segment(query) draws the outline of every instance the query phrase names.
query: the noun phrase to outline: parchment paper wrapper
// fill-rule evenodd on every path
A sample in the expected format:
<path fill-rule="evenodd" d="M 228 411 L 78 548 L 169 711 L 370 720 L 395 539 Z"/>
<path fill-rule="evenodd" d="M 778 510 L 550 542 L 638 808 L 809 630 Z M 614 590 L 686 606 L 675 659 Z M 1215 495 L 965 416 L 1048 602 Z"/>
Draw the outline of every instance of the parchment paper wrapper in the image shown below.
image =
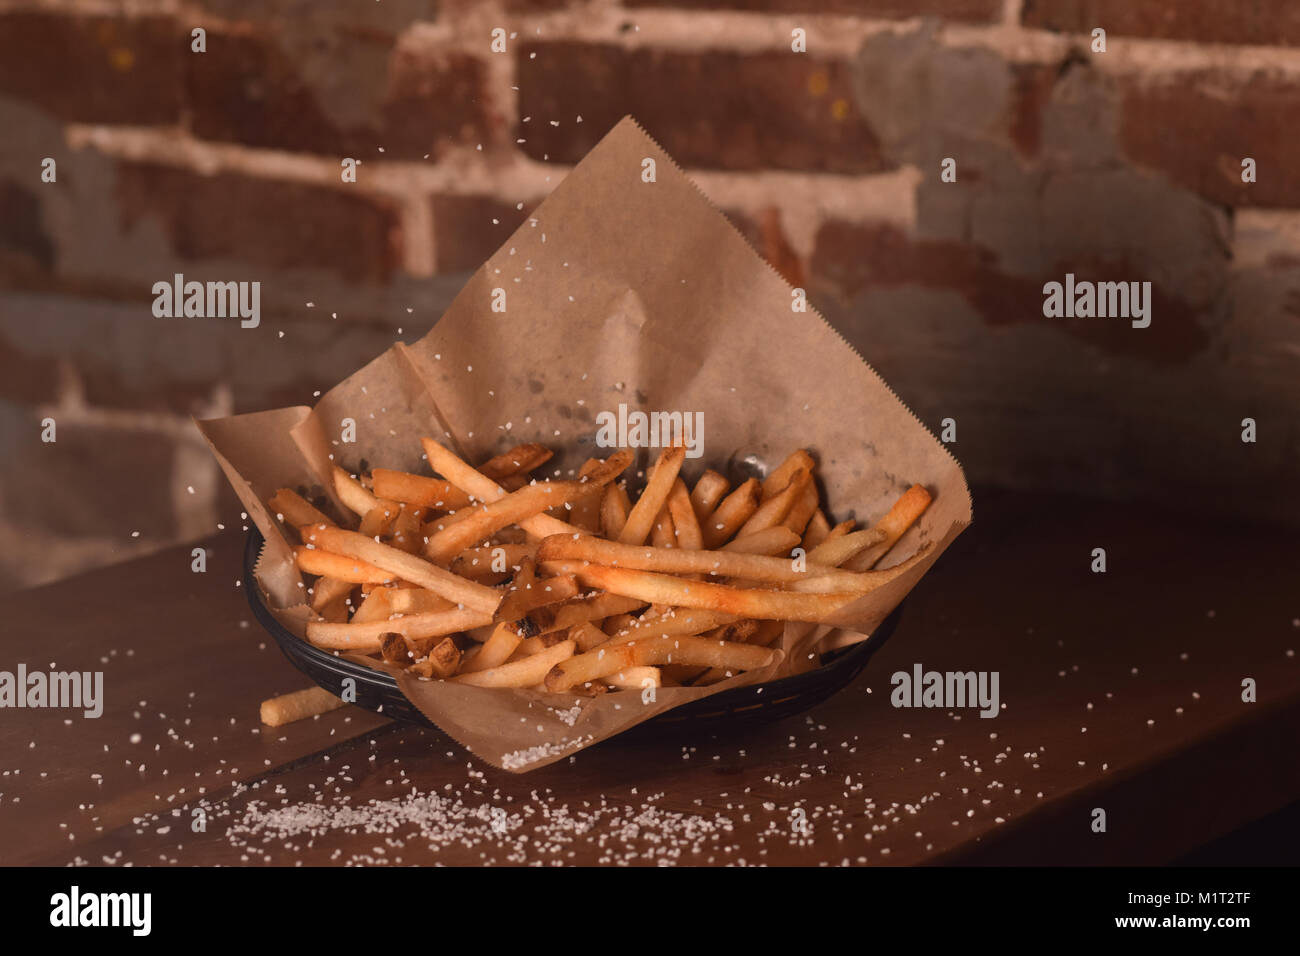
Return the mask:
<path fill-rule="evenodd" d="M 301 637 L 310 614 L 288 542 L 263 503 L 278 487 L 310 486 L 334 498 L 328 477 L 332 457 L 354 472 L 363 458 L 371 465 L 429 473 L 418 440 L 423 434 L 439 437 L 470 461 L 481 461 L 519 442 L 538 441 L 557 451 L 544 475 L 611 453 L 595 447 L 596 414 L 627 403 L 629 410 L 703 412 L 703 455 L 682 469 L 689 483 L 708 466 L 721 470 L 746 459 L 772 468 L 794 449 L 807 446 L 819 460 L 819 474 L 833 519 L 875 520 L 912 483 L 924 484 L 935 497 L 930 508 L 881 564 L 891 567 L 929 541 L 929 554 L 898 579 L 842 609 L 830 641 L 846 641 L 843 631 L 870 635 L 972 519 L 971 501 L 961 468 L 852 348 L 815 311 L 794 312 L 792 291 L 631 117 L 623 119 L 469 281 L 431 332 L 411 346 L 396 345 L 328 392 L 314 408 L 295 407 L 201 422 L 200 429 L 267 543 L 255 575 L 276 617 Z M 789 658 L 705 688 L 659 688 L 652 703 L 634 691 L 584 698 L 420 680 L 389 666 L 406 696 L 436 725 L 479 757 L 513 772 L 544 766 L 690 700 L 791 672 Z M 342 420 L 356 421 L 356 443 L 341 443 Z M 629 476 L 644 469 L 657 451 L 642 450 Z M 643 160 L 656 160 L 656 182 L 643 182 Z M 496 289 L 505 291 L 505 312 L 492 308 Z M 781 646 L 788 650 L 796 627 L 789 625 Z"/>

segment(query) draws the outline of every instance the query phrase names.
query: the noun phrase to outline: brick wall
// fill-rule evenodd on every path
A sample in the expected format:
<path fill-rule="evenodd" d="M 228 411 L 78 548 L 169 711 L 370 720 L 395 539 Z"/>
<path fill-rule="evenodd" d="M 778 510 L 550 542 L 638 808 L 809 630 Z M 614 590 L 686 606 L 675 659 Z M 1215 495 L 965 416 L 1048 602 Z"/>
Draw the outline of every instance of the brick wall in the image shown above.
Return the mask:
<path fill-rule="evenodd" d="M 791 281 L 800 285 L 931 427 L 956 419 L 958 453 L 975 483 L 1135 497 L 1298 522 L 1300 380 L 1300 8 L 1280 0 L 1227 4 L 1198 0 L 563 0 L 345 2 L 341 0 L 0 0 L 0 568 L 4 587 L 34 583 L 210 531 L 239 514 L 188 419 L 306 401 L 398 339 L 421 335 L 467 277 L 621 115 L 632 112 Z M 151 284 L 175 273 L 262 281 L 261 327 L 153 318 Z M 1154 290 L 1153 326 L 1042 317 L 1042 284 L 1070 272 L 1100 280 L 1151 280 Z M 360 160 L 358 182 L 341 182 L 341 158 Z M 1240 442 L 1242 418 L 1258 420 L 1259 442 Z M 58 442 L 39 441 L 44 417 L 58 421 Z M 1242 158 L 1256 159 L 1258 182 L 1241 182 Z M 506 53 L 490 50 L 494 27 L 509 31 Z M 957 182 L 940 181 L 942 159 L 956 159 Z M 793 29 L 807 31 L 807 53 L 791 52 Z M 41 182 L 43 158 L 57 161 L 57 182 Z M 206 30 L 206 53 L 191 52 L 193 28 Z M 1107 30 L 1105 53 L 1090 49 L 1095 27 Z"/>

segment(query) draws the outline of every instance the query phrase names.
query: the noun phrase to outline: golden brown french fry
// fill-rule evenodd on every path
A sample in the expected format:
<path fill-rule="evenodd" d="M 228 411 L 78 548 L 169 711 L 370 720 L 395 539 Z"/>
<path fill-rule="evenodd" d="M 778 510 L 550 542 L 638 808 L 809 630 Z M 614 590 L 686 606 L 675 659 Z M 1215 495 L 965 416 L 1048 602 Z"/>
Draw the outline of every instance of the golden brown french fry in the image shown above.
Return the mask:
<path fill-rule="evenodd" d="M 368 594 L 354 612 L 351 619 L 352 623 L 357 624 L 386 620 L 393 613 L 391 600 L 394 590 L 390 588 L 375 588 Z"/>
<path fill-rule="evenodd" d="M 278 727 L 296 721 L 320 715 L 345 706 L 345 702 L 322 687 L 313 687 L 263 701 L 260 706 L 260 718 L 263 724 L 272 727 Z"/>
<path fill-rule="evenodd" d="M 800 469 L 795 471 L 786 487 L 776 494 L 763 500 L 757 509 L 739 530 L 737 535 L 744 535 L 783 523 L 807 484 L 811 483 L 811 472 L 805 469 Z"/>
<path fill-rule="evenodd" d="M 703 526 L 730 488 L 730 482 L 726 477 L 710 468 L 698 480 L 690 495 L 691 502 L 699 524 Z"/>
<path fill-rule="evenodd" d="M 616 539 L 625 527 L 628 515 L 631 509 L 631 504 L 626 491 L 619 483 L 615 482 L 607 486 L 601 500 L 601 525 L 604 535 L 609 538 Z"/>
<path fill-rule="evenodd" d="M 809 552 L 824 541 L 830 530 L 830 525 L 824 513 L 818 508 L 814 513 L 805 530 L 802 545 L 805 551 Z"/>
<path fill-rule="evenodd" d="M 318 578 L 312 585 L 310 606 L 318 611 L 326 605 L 336 600 L 348 597 L 356 585 L 352 582 L 323 576 Z"/>
<path fill-rule="evenodd" d="M 653 603 L 716 610 L 742 617 L 820 622 L 866 592 L 804 593 L 786 590 L 739 589 L 709 582 L 689 581 L 663 574 L 588 564 L 578 576 L 583 583 L 616 594 Z"/>
<path fill-rule="evenodd" d="M 505 663 L 515 653 L 523 639 L 516 626 L 510 622 L 503 622 L 495 625 L 486 641 L 478 647 L 473 656 L 462 663 L 461 673 L 470 673 L 490 669 Z"/>
<path fill-rule="evenodd" d="M 734 538 L 718 550 L 752 554 L 773 555 L 788 555 L 800 542 L 799 535 L 782 525 L 778 525 L 773 527 Z"/>
<path fill-rule="evenodd" d="M 607 683 L 617 688 L 624 689 L 640 689 L 663 686 L 660 668 L 651 666 L 634 666 L 609 675 L 604 678 Z"/>
<path fill-rule="evenodd" d="M 470 504 L 469 496 L 446 480 L 376 467 L 372 472 L 374 492 L 380 498 L 401 502 L 413 507 L 433 509 L 443 511 L 455 511 Z"/>
<path fill-rule="evenodd" d="M 653 525 L 666 500 L 685 458 L 685 447 L 675 446 L 663 450 L 640 497 L 632 509 L 618 540 L 627 544 L 643 544 L 647 539 Z"/>
<path fill-rule="evenodd" d="M 757 479 L 750 478 L 726 496 L 709 517 L 701 523 L 704 544 L 707 549 L 716 549 L 732 538 L 742 525 L 746 523 L 757 509 L 760 486 Z"/>
<path fill-rule="evenodd" d="M 453 485 L 482 502 L 491 503 L 504 497 L 508 492 L 496 481 L 482 474 L 436 441 L 427 437 L 420 439 L 432 470 L 442 475 Z M 544 514 L 538 514 L 518 523 L 529 533 L 537 537 L 558 533 L 581 533 L 577 527 Z"/>
<path fill-rule="evenodd" d="M 675 546 L 686 550 L 699 550 L 703 548 L 702 532 L 688 491 L 684 482 L 678 477 L 673 484 L 668 497 L 667 506 L 675 531 Z"/>
<path fill-rule="evenodd" d="M 571 628 L 568 633 L 568 637 L 574 641 L 578 652 L 584 652 L 608 641 L 608 635 L 592 622 L 585 622 Z"/>
<path fill-rule="evenodd" d="M 790 455 L 763 480 L 761 499 L 766 500 L 781 492 L 799 470 L 805 470 L 811 473 L 815 468 L 815 462 L 806 450 L 798 449 Z"/>
<path fill-rule="evenodd" d="M 727 667 L 739 670 L 750 670 L 767 666 L 774 658 L 775 652 L 769 649 L 686 636 L 666 636 L 611 647 L 603 646 L 585 654 L 570 657 L 554 666 L 545 677 L 546 687 L 553 692 L 565 692 L 577 684 L 601 679 L 631 667 L 663 665 L 678 663 L 707 667 Z"/>
<path fill-rule="evenodd" d="M 569 523 L 590 533 L 598 533 L 600 529 L 600 514 L 603 497 L 603 492 L 599 495 L 584 495 L 571 503 L 568 518 Z M 601 464 L 601 459 L 589 458 L 579 470 L 579 478 L 586 478 L 594 474 Z"/>
<path fill-rule="evenodd" d="M 477 469 L 481 474 L 499 483 L 504 479 L 531 471 L 548 461 L 553 455 L 551 450 L 538 443 L 525 443 L 516 446 L 488 460 Z"/>
<path fill-rule="evenodd" d="M 322 621 L 330 623 L 340 623 L 348 621 L 348 597 L 344 595 L 325 604 L 316 612 Z"/>
<path fill-rule="evenodd" d="M 676 544 L 676 537 L 675 526 L 666 502 L 654 523 L 651 531 L 650 540 L 653 546 L 661 548 L 674 548 Z"/>
<path fill-rule="evenodd" d="M 358 532 L 369 537 L 375 537 L 388 534 L 401 511 L 400 506 L 397 502 L 379 499 L 378 504 L 364 515 L 358 528 Z"/>
<path fill-rule="evenodd" d="M 840 523 L 831 528 L 827 535 L 825 541 L 833 540 L 839 537 L 853 532 L 856 522 L 851 519 Z"/>
<path fill-rule="evenodd" d="M 413 663 L 407 641 L 402 635 L 392 632 L 388 632 L 380 636 L 380 656 L 383 661 L 403 667 L 408 667 Z"/>
<path fill-rule="evenodd" d="M 308 622 L 306 629 L 308 640 L 317 647 L 334 650 L 349 650 L 372 654 L 380 649 L 380 639 L 386 632 L 394 632 L 408 638 L 424 638 L 448 635 L 491 623 L 491 615 L 467 609 L 456 608 L 452 610 L 417 613 L 382 621 L 360 624 L 346 623 Z"/>
<path fill-rule="evenodd" d="M 649 619 L 643 618 L 612 635 L 608 641 L 596 646 L 613 646 L 655 637 L 676 635 L 691 636 L 705 633 L 718 627 L 736 621 L 736 616 L 708 610 L 680 608 L 675 608 L 663 614 Z"/>
<path fill-rule="evenodd" d="M 497 544 L 467 549 L 459 554 L 453 561 L 450 568 L 453 572 L 466 576 L 473 573 L 488 572 L 509 574 L 518 567 L 525 557 L 536 557 L 536 543 L 527 544 Z"/>
<path fill-rule="evenodd" d="M 281 488 L 267 502 L 273 514 L 286 524 L 296 528 L 310 524 L 333 524 L 334 522 L 290 488 Z"/>
<path fill-rule="evenodd" d="M 781 524 L 801 535 L 814 514 L 818 510 L 819 500 L 817 488 L 810 474 L 810 479 L 784 519 Z"/>
<path fill-rule="evenodd" d="M 540 608 L 570 600 L 577 596 L 579 589 L 575 578 L 571 575 L 541 578 L 523 587 L 507 592 L 493 619 L 499 621 L 518 621 Z"/>
<path fill-rule="evenodd" d="M 407 671 L 421 677 L 447 679 L 456 674 L 462 661 L 462 652 L 451 637 L 447 637 L 435 644 L 424 659 L 413 664 Z"/>
<path fill-rule="evenodd" d="M 823 542 L 815 548 L 807 552 L 807 560 L 809 564 L 837 567 L 841 566 L 850 559 L 865 550 L 884 541 L 886 532 L 879 528 L 872 528 L 839 535 Z"/>
<path fill-rule="evenodd" d="M 332 476 L 335 492 L 342 504 L 359 516 L 363 516 L 378 504 L 378 499 L 358 481 L 336 464 L 332 470 Z"/>
<path fill-rule="evenodd" d="M 418 554 L 423 544 L 423 534 L 420 520 L 422 509 L 401 505 L 398 514 L 391 527 L 392 537 L 390 542 L 392 546 L 409 554 Z"/>
<path fill-rule="evenodd" d="M 613 615 L 639 610 L 649 602 L 608 594 L 597 594 L 587 597 L 579 598 L 561 605 L 540 608 L 528 615 L 527 620 L 536 633 L 542 634 L 565 629 L 589 621 L 600 620 Z"/>
<path fill-rule="evenodd" d="M 430 537 L 424 548 L 425 557 L 436 564 L 447 563 L 462 551 L 484 540 L 497 531 L 511 524 L 521 524 L 529 518 L 543 513 L 550 508 L 564 505 L 588 495 L 596 495 L 625 468 L 629 455 L 622 457 L 616 455 L 581 481 L 540 482 L 528 485 L 489 504 L 470 506 L 468 517 L 442 529 Z"/>
<path fill-rule="evenodd" d="M 477 672 L 460 674 L 451 679 L 457 682 L 483 687 L 531 687 L 544 681 L 547 674 L 555 665 L 573 655 L 575 646 L 573 641 L 565 640 L 529 657 Z"/>
<path fill-rule="evenodd" d="M 926 509 L 932 500 L 928 491 L 922 485 L 912 485 L 894 504 L 886 514 L 872 527 L 884 533 L 883 541 L 865 550 L 846 563 L 846 567 L 852 570 L 865 570 L 874 566 L 897 542 Z"/>
<path fill-rule="evenodd" d="M 392 614 L 411 614 L 455 609 L 456 604 L 431 591 L 421 588 L 392 588 L 388 599 Z"/>
<path fill-rule="evenodd" d="M 294 548 L 294 553 L 299 569 L 305 573 L 324 576 L 356 584 L 382 584 L 393 580 L 397 575 L 365 561 L 344 554 L 328 552 L 320 549 L 302 545 Z"/>
<path fill-rule="evenodd" d="M 421 586 L 470 609 L 492 615 L 500 601 L 500 594 L 491 588 L 469 581 L 419 558 L 355 532 L 323 526 L 314 526 L 303 530 L 304 540 L 318 548 L 345 555 L 368 563 Z"/>
<path fill-rule="evenodd" d="M 787 558 L 720 550 L 716 551 L 690 551 L 621 544 L 590 536 L 555 535 L 544 539 L 539 547 L 538 558 L 542 562 L 583 561 L 620 568 L 676 574 L 702 574 L 779 584 L 805 582 L 812 578 L 823 579 L 827 590 L 863 591 L 872 589 L 874 578 L 836 568 L 812 566 L 808 567 Z M 585 577 L 586 567 L 573 566 L 574 572 Z"/>

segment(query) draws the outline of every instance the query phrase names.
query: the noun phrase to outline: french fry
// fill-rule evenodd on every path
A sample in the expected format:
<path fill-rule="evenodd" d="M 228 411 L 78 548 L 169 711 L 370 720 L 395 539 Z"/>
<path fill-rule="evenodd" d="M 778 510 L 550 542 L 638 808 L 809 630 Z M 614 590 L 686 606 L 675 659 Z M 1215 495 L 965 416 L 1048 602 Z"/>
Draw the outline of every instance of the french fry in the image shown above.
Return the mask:
<path fill-rule="evenodd" d="M 788 555 L 800 542 L 799 535 L 782 525 L 778 525 L 773 527 L 734 538 L 718 550 L 752 554 L 773 555 Z"/>
<path fill-rule="evenodd" d="M 273 513 L 286 524 L 295 527 L 312 524 L 333 524 L 334 522 L 290 488 L 280 488 L 267 502 Z"/>
<path fill-rule="evenodd" d="M 409 507 L 402 505 L 391 527 L 392 535 L 391 542 L 392 546 L 409 554 L 417 554 L 421 548 L 423 543 L 422 527 L 420 521 L 421 509 Z"/>
<path fill-rule="evenodd" d="M 336 464 L 332 470 L 332 476 L 335 493 L 343 505 L 361 517 L 379 504 L 378 499 L 358 481 Z"/>
<path fill-rule="evenodd" d="M 839 535 L 823 542 L 816 547 L 807 552 L 807 560 L 809 564 L 838 567 L 865 550 L 884 541 L 886 536 L 884 529 L 872 528 Z"/>
<path fill-rule="evenodd" d="M 819 507 L 814 513 L 805 530 L 802 545 L 805 551 L 809 552 L 825 539 L 830 530 L 830 525 L 824 513 Z"/>
<path fill-rule="evenodd" d="M 447 481 L 389 469 L 375 468 L 372 473 L 375 494 L 381 498 L 402 502 L 413 507 L 434 509 L 442 511 L 454 511 L 470 505 L 470 499 L 464 492 Z"/>
<path fill-rule="evenodd" d="M 383 584 L 391 581 L 397 576 L 394 572 L 383 569 L 365 561 L 339 553 L 334 553 L 307 546 L 296 546 L 294 550 L 295 559 L 300 570 L 305 573 L 319 575 L 356 584 Z"/>
<path fill-rule="evenodd" d="M 707 549 L 715 549 L 732 538 L 740 527 L 747 522 L 757 509 L 760 486 L 757 479 L 750 478 L 724 498 L 710 516 L 701 523 L 704 544 Z"/>
<path fill-rule="evenodd" d="M 657 517 L 665 502 L 685 458 L 685 447 L 675 446 L 663 450 L 641 495 L 629 514 L 626 524 L 618 537 L 619 541 L 626 544 L 641 544 L 645 542 Z"/>
<path fill-rule="evenodd" d="M 411 614 L 451 610 L 455 608 L 456 604 L 431 591 L 421 588 L 394 588 L 389 590 L 388 603 L 393 614 Z"/>
<path fill-rule="evenodd" d="M 417 662 L 407 669 L 419 677 L 445 679 L 450 678 L 458 672 L 462 658 L 462 653 L 452 638 L 448 637 L 440 641 L 431 648 L 424 660 Z"/>
<path fill-rule="evenodd" d="M 592 622 L 585 622 L 571 628 L 567 636 L 575 641 L 577 652 L 585 652 L 607 641 L 609 636 Z"/>
<path fill-rule="evenodd" d="M 571 575 L 537 579 L 523 588 L 507 592 L 494 617 L 498 621 L 518 621 L 537 609 L 567 601 L 577 596 L 579 590 L 576 579 Z"/>
<path fill-rule="evenodd" d="M 736 616 L 710 610 L 675 608 L 664 614 L 648 619 L 644 618 L 614 633 L 609 640 L 598 646 L 613 646 L 655 637 L 676 635 L 681 636 L 693 636 L 713 630 L 720 626 L 736 621 Z"/>
<path fill-rule="evenodd" d="M 853 532 L 856 522 L 851 519 L 840 523 L 831 528 L 824 540 L 828 541 Z"/>
<path fill-rule="evenodd" d="M 300 720 L 321 715 L 347 705 L 340 698 L 321 687 L 313 687 L 263 701 L 260 706 L 260 718 L 263 724 L 272 727 L 277 727 Z"/>
<path fill-rule="evenodd" d="M 352 623 L 357 624 L 386 620 L 393 613 L 391 597 L 395 590 L 388 588 L 376 588 L 369 593 L 354 612 L 351 619 Z"/>
<path fill-rule="evenodd" d="M 679 476 L 674 482 L 668 497 L 667 507 L 675 530 L 675 546 L 687 550 L 701 550 L 703 546 L 702 532 L 685 484 Z"/>
<path fill-rule="evenodd" d="M 650 666 L 634 666 L 609 675 L 604 678 L 605 682 L 617 688 L 639 690 L 649 687 L 658 687 L 662 686 L 661 668 Z"/>
<path fill-rule="evenodd" d="M 400 505 L 396 502 L 379 499 L 379 503 L 364 515 L 358 528 L 358 533 L 371 537 L 376 537 L 388 534 L 401 511 Z"/>
<path fill-rule="evenodd" d="M 666 636 L 610 647 L 603 646 L 584 654 L 570 657 L 554 666 L 545 676 L 546 688 L 553 692 L 566 692 L 576 684 L 599 680 L 631 667 L 673 664 L 686 664 L 704 667 L 729 667 L 739 670 L 750 670 L 767 666 L 774 658 L 774 652 L 768 649 L 685 636 Z"/>
<path fill-rule="evenodd" d="M 699 524 L 703 526 L 730 488 L 730 481 L 718 472 L 709 468 L 697 481 L 689 496 Z"/>
<path fill-rule="evenodd" d="M 675 526 L 666 502 L 652 526 L 650 540 L 653 546 L 661 548 L 676 548 L 676 533 Z"/>
<path fill-rule="evenodd" d="M 573 641 L 566 640 L 524 659 L 476 672 L 460 674 L 450 679 L 456 682 L 482 687 L 531 687 L 543 682 L 552 667 L 573 655 L 575 646 Z"/>
<path fill-rule="evenodd" d="M 504 497 L 508 492 L 497 482 L 479 472 L 434 440 L 426 437 L 420 440 L 432 469 L 443 476 L 456 487 L 473 496 L 480 501 L 490 503 Z M 568 523 L 540 513 L 518 523 L 533 536 L 540 537 L 557 533 L 579 533 L 579 529 Z"/>
<path fill-rule="evenodd" d="M 500 595 L 491 588 L 469 581 L 424 560 L 355 532 L 323 526 L 316 526 L 304 530 L 304 539 L 319 548 L 349 556 L 383 569 L 476 611 L 492 614 L 500 601 Z"/>
<path fill-rule="evenodd" d="M 461 673 L 471 673 L 496 667 L 506 662 L 516 651 L 523 639 L 516 626 L 510 622 L 503 622 L 495 625 L 486 641 L 475 650 L 473 657 L 462 662 Z"/>
<path fill-rule="evenodd" d="M 648 602 L 610 594 L 597 594 L 583 598 L 579 598 L 564 604 L 540 608 L 528 614 L 527 619 L 538 634 L 570 628 L 575 625 L 641 609 Z"/>
<path fill-rule="evenodd" d="M 573 502 L 570 507 L 569 522 L 589 533 L 598 533 L 600 529 L 600 513 L 603 497 L 603 491 L 601 495 L 583 495 Z M 601 465 L 601 459 L 589 458 L 579 470 L 579 478 L 586 478 L 593 474 Z"/>
<path fill-rule="evenodd" d="M 525 443 L 514 447 L 482 464 L 477 470 L 483 475 L 495 481 L 500 482 L 508 478 L 522 475 L 533 470 L 552 458 L 553 452 L 541 444 L 535 443 Z"/>
<path fill-rule="evenodd" d="M 616 455 L 592 472 L 585 481 L 541 482 L 528 485 L 489 504 L 469 507 L 469 517 L 442 529 L 428 539 L 424 551 L 427 558 L 436 564 L 448 563 L 457 554 L 511 524 L 521 524 L 527 519 L 541 514 L 550 508 L 564 505 L 587 495 L 596 495 L 625 468 L 630 455 L 622 457 Z"/>
<path fill-rule="evenodd" d="M 884 534 L 883 540 L 862 552 L 845 564 L 850 570 L 865 570 L 871 568 L 892 549 L 894 545 L 927 508 L 932 500 L 928 491 L 922 485 L 912 485 L 873 527 Z"/>
<path fill-rule="evenodd" d="M 347 650 L 372 654 L 380 650 L 382 634 L 393 632 L 408 638 L 423 638 L 449 635 L 491 623 L 491 615 L 466 609 L 458 609 L 411 614 L 387 620 L 360 624 L 350 623 L 308 622 L 306 628 L 307 638 L 314 646 L 332 650 Z"/>
<path fill-rule="evenodd" d="M 313 609 L 318 611 L 326 605 L 340 598 L 347 598 L 356 586 L 353 582 L 322 576 L 315 581 L 313 586 L 310 605 Z"/>
<path fill-rule="evenodd" d="M 823 567 L 802 568 L 797 562 L 784 558 L 729 551 L 692 551 L 620 544 L 591 536 L 556 535 L 543 539 L 538 552 L 539 561 L 548 562 L 568 560 L 584 561 L 620 568 L 678 574 L 698 574 L 730 577 L 776 584 L 789 584 L 814 578 L 825 579 L 826 587 L 847 591 L 869 590 L 873 579 L 858 573 Z M 586 568 L 575 567 L 574 571 L 580 575 L 586 575 Z"/>
<path fill-rule="evenodd" d="M 811 482 L 811 472 L 805 469 L 799 469 L 794 472 L 787 486 L 776 494 L 763 500 L 753 514 L 738 531 L 739 536 L 782 524 L 803 492 L 805 486 Z"/>
<path fill-rule="evenodd" d="M 805 484 L 802 492 L 790 509 L 782 525 L 801 535 L 818 508 L 819 502 L 819 495 L 815 484 L 810 475 L 810 480 Z"/>
<path fill-rule="evenodd" d="M 806 450 L 798 449 L 789 456 L 763 480 L 761 498 L 766 500 L 781 492 L 789 483 L 792 477 L 800 470 L 811 472 L 815 470 L 815 462 Z"/>
<path fill-rule="evenodd" d="M 601 588 L 609 593 L 638 599 L 651 603 L 716 610 L 742 617 L 820 622 L 860 596 L 862 592 L 803 593 L 785 590 L 739 589 L 709 582 L 685 581 L 669 575 L 589 564 L 578 577 L 589 586 Z"/>
<path fill-rule="evenodd" d="M 380 656 L 385 662 L 405 667 L 412 664 L 409 648 L 406 639 L 400 634 L 393 632 L 388 632 L 380 636 Z"/>
<path fill-rule="evenodd" d="M 605 536 L 611 538 L 617 538 L 624 528 L 631 509 L 631 504 L 626 491 L 619 483 L 615 482 L 607 486 L 601 500 L 601 526 Z"/>

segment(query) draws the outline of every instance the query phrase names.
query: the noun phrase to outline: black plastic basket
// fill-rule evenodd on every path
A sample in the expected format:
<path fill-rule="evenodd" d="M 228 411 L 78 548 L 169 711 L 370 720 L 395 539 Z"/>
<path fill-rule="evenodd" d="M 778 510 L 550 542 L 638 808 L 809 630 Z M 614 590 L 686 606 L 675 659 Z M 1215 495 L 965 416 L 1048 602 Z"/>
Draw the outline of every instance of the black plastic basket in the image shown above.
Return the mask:
<path fill-rule="evenodd" d="M 657 735 L 678 729 L 692 734 L 718 732 L 783 718 L 810 709 L 853 681 L 877 649 L 892 635 L 901 615 L 901 604 L 881 624 L 868 640 L 822 656 L 822 666 L 808 672 L 760 684 L 732 689 L 674 708 L 635 727 L 630 733 L 653 731 Z M 289 660 L 313 681 L 335 692 L 345 677 L 354 679 L 357 705 L 395 719 L 432 727 L 432 723 L 409 701 L 389 674 L 318 649 L 283 627 L 270 613 L 252 574 L 263 544 L 263 536 L 253 528 L 247 539 L 244 561 L 245 590 L 254 616 L 271 635 Z"/>

